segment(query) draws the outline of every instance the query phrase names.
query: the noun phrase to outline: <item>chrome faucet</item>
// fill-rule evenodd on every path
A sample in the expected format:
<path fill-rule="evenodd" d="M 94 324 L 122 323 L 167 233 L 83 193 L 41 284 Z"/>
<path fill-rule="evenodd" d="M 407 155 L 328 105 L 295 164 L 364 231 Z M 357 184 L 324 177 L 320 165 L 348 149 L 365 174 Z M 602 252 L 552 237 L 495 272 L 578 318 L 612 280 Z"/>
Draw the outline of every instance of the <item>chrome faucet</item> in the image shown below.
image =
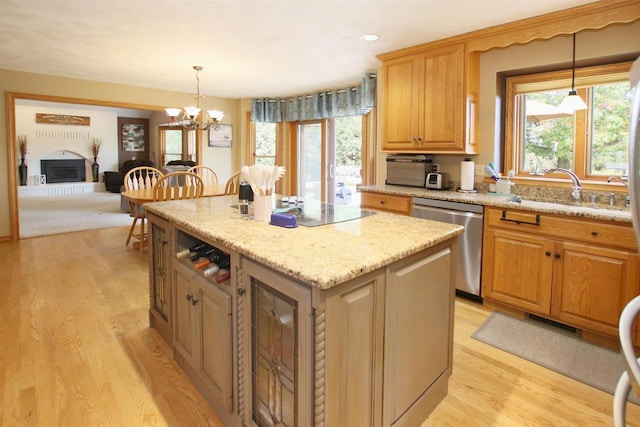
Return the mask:
<path fill-rule="evenodd" d="M 622 183 L 628 188 L 629 187 L 628 182 L 624 181 L 620 176 L 610 176 L 607 180 L 608 183 L 612 183 L 610 182 L 615 181 Z M 629 194 L 627 194 L 625 200 L 625 206 L 628 207 L 630 206 L 630 198 Z M 612 204 L 613 206 L 613 203 L 609 203 Z"/>
<path fill-rule="evenodd" d="M 580 181 L 577 175 L 573 172 L 567 169 L 561 168 L 551 168 L 545 170 L 545 173 L 560 172 L 567 174 L 572 179 L 573 183 L 571 194 L 572 198 L 574 202 L 581 202 L 581 191 L 582 189 Z"/>

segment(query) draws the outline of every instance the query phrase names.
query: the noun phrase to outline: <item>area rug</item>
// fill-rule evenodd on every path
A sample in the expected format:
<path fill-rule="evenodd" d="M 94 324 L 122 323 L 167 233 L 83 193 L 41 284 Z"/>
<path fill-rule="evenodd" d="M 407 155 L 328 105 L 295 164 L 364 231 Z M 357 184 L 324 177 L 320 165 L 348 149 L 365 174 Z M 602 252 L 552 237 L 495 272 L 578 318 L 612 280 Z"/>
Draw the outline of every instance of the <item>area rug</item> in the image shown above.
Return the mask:
<path fill-rule="evenodd" d="M 114 227 L 131 225 L 132 220 L 128 213 L 122 212 L 120 208 L 120 194 L 104 192 L 89 193 L 54 196 L 38 196 L 20 197 L 19 205 L 20 238 L 27 238 L 39 236 L 72 232 L 93 229 Z"/>
<path fill-rule="evenodd" d="M 495 311 L 472 336 L 477 340 L 535 363 L 606 392 L 613 394 L 619 377 L 624 370 L 624 362 L 621 354 L 617 352 L 583 340 L 567 331 L 532 320 L 517 318 Z M 632 393 L 631 400 L 638 404 L 637 398 Z"/>

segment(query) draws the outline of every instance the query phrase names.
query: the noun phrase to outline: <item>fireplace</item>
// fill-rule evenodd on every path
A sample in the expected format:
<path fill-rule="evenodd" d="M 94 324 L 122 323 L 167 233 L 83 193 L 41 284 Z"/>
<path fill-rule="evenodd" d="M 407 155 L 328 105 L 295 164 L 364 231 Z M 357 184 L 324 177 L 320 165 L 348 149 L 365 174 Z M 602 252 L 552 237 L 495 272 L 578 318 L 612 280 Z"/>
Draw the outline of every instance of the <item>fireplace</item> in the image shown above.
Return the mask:
<path fill-rule="evenodd" d="M 42 174 L 46 175 L 46 182 L 49 183 L 76 182 L 85 182 L 86 178 L 85 169 L 85 159 L 66 159 L 64 160 L 41 160 L 41 168 Z"/>

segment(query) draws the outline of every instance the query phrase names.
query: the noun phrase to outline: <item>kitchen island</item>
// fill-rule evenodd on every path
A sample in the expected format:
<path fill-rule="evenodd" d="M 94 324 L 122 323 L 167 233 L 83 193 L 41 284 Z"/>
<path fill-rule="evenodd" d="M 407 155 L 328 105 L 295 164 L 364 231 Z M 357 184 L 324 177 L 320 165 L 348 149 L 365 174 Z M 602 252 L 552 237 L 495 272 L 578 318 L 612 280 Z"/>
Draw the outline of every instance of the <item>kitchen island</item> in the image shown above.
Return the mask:
<path fill-rule="evenodd" d="M 452 367 L 454 240 L 463 230 L 460 226 L 383 213 L 316 227 L 283 228 L 243 218 L 234 206 L 238 197 L 222 197 L 144 204 L 149 214 L 151 240 L 150 273 L 151 302 L 150 322 L 174 350 L 174 356 L 226 425 L 372 426 L 419 425 L 446 394 Z M 177 259 L 175 253 L 201 245 L 215 248 L 230 258 L 229 275 L 222 272 L 207 277 L 187 258 Z"/>

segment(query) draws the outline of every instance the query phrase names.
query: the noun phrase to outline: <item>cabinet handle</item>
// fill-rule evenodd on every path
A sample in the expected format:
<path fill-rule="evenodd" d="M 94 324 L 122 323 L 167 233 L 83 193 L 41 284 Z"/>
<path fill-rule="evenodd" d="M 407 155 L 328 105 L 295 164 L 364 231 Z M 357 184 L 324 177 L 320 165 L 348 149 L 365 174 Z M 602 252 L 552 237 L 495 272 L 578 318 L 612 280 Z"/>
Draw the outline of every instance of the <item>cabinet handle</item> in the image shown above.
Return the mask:
<path fill-rule="evenodd" d="M 501 221 L 512 222 L 513 222 L 519 225 L 522 224 L 532 225 L 536 226 L 540 226 L 540 215 L 538 214 L 537 213 L 535 222 L 531 222 L 519 220 L 511 219 L 506 217 L 508 211 L 504 210 L 503 209 L 502 215 L 500 219 Z"/>
<path fill-rule="evenodd" d="M 199 301 L 198 299 L 193 298 L 191 302 L 193 306 L 197 305 Z"/>
<path fill-rule="evenodd" d="M 187 301 L 190 301 L 193 297 L 192 295 L 188 294 L 186 296 Z"/>
<path fill-rule="evenodd" d="M 597 230 L 593 230 L 591 233 L 592 236 L 596 236 L 598 235 L 598 231 Z"/>
<path fill-rule="evenodd" d="M 242 296 L 246 293 L 246 289 L 244 288 L 238 288 L 237 292 L 238 296 Z"/>
<path fill-rule="evenodd" d="M 550 251 L 546 251 L 545 254 L 547 256 L 551 256 L 551 252 Z"/>
<path fill-rule="evenodd" d="M 560 259 L 560 254 L 557 253 L 553 256 L 557 259 Z"/>
<path fill-rule="evenodd" d="M 165 245 L 169 243 L 167 240 L 162 240 L 161 243 L 163 245 Z"/>

